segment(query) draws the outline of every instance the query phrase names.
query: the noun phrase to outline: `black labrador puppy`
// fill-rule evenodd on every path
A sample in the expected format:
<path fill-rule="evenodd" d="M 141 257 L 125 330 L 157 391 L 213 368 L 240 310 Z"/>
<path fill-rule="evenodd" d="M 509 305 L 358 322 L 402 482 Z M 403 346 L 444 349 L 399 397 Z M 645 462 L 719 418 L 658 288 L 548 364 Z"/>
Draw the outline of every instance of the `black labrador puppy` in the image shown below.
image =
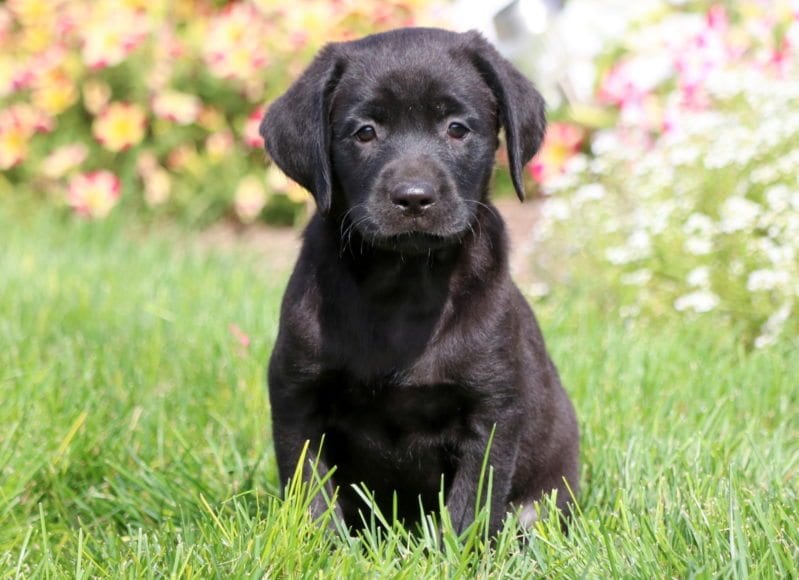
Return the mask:
<path fill-rule="evenodd" d="M 359 525 L 362 503 L 352 486 L 366 484 L 385 514 L 396 513 L 408 523 L 419 519 L 421 509 L 436 509 L 442 482 L 447 508 L 459 532 L 474 520 L 475 506 L 489 500 L 491 532 L 496 532 L 508 510 L 519 510 L 528 523 L 536 514 L 531 504 L 554 489 L 559 507 L 566 508 L 578 484 L 578 430 L 574 412 L 547 351 L 533 312 L 509 276 L 506 237 L 502 220 L 487 198 L 500 127 L 504 128 L 512 180 L 519 197 L 523 198 L 523 167 L 539 148 L 545 131 L 544 102 L 536 89 L 479 34 L 408 28 L 326 46 L 299 79 L 269 109 L 260 127 L 268 153 L 283 172 L 314 194 L 318 210 L 305 230 L 303 247 L 284 298 L 278 337 L 269 366 L 269 384 L 276 455 L 283 485 L 294 474 L 304 445 L 310 442 L 302 477 L 311 478 L 314 463 L 322 476 L 334 467 L 328 490 L 338 489 L 336 509 L 348 525 Z M 487 452 L 493 479 L 490 498 L 477 498 L 481 469 Z M 315 517 L 328 507 L 318 495 L 311 506 Z"/>

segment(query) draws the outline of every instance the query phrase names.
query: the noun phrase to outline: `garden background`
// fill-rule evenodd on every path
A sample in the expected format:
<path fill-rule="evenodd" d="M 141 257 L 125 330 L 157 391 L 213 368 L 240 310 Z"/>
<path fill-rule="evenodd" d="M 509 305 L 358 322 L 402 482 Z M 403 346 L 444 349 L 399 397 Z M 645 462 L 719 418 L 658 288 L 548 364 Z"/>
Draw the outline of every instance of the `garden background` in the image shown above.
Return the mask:
<path fill-rule="evenodd" d="M 461 574 L 796 576 L 799 557 L 799 315 L 799 4 L 795 0 L 693 1 L 688 0 L 521 2 L 501 13 L 504 2 L 359 1 L 349 0 L 149 1 L 11 0 L 0 3 L 0 427 L 0 576 L 234 575 Z M 510 527 L 493 547 L 484 545 L 479 523 L 463 537 L 373 525 L 359 537 L 328 534 L 305 517 L 303 489 L 279 500 L 262 370 L 274 340 L 279 302 L 302 225 L 313 210 L 310 196 L 268 162 L 257 129 L 261 115 L 324 43 L 415 23 L 480 28 L 537 83 L 549 102 L 550 124 L 544 148 L 528 167 L 528 205 L 513 205 L 500 151 L 494 195 L 512 225 L 516 275 L 539 315 L 550 347 L 577 408 L 583 434 L 583 490 L 571 534 L 544 520 L 519 545 Z"/>

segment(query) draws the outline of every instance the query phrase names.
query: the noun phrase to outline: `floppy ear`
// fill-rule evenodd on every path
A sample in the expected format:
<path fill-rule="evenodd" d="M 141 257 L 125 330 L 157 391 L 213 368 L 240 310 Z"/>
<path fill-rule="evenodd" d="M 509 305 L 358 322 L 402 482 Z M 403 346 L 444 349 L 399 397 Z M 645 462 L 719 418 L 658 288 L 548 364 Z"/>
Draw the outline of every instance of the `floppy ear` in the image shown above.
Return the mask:
<path fill-rule="evenodd" d="M 546 129 L 545 101 L 529 80 L 525 77 L 476 31 L 466 33 L 472 61 L 494 94 L 498 102 L 500 122 L 504 128 L 512 181 L 520 200 L 524 200 L 525 194 L 523 184 L 523 168 L 532 158 L 541 146 Z"/>
<path fill-rule="evenodd" d="M 330 153 L 330 97 L 343 71 L 343 61 L 339 55 L 338 45 L 330 44 L 323 48 L 311 64 L 286 92 L 270 106 L 260 125 L 260 133 L 264 140 L 265 148 L 272 159 L 284 173 L 314 195 L 319 211 L 325 216 L 331 207 L 332 184 Z"/>

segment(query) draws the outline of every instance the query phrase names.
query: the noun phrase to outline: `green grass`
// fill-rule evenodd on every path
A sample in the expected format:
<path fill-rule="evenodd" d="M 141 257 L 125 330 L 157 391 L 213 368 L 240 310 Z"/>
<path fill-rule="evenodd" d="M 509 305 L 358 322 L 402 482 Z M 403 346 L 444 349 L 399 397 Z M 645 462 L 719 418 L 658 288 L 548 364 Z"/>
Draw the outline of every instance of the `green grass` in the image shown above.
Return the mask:
<path fill-rule="evenodd" d="M 386 532 L 377 526 L 354 539 L 326 531 L 305 516 L 303 490 L 294 491 L 286 502 L 279 500 L 263 369 L 275 336 L 280 297 L 287 272 L 274 272 L 264 258 L 241 251 L 210 252 L 184 234 L 111 221 L 93 224 L 0 206 L 0 577 L 138 577 L 345 576 L 447 577 L 469 575 L 583 577 L 752 576 L 799 577 L 799 345 L 794 337 L 764 351 L 747 352 L 731 329 L 712 319 L 625 325 L 614 312 L 611 298 L 588 287 L 557 289 L 552 297 L 536 306 L 551 350 L 578 410 L 582 431 L 583 484 L 578 514 L 567 536 L 552 519 L 541 522 L 521 544 L 509 529 L 487 550 L 478 527 L 459 540 L 450 533 L 411 535 L 397 525 Z M 229 325 L 236 325 L 252 339 L 248 348 L 241 345 Z"/>

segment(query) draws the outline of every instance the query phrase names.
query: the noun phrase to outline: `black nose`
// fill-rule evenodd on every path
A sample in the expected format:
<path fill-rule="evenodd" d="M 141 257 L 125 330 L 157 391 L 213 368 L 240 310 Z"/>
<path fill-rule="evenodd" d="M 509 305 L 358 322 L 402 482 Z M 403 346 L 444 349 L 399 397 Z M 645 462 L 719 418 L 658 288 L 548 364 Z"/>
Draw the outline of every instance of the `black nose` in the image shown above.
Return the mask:
<path fill-rule="evenodd" d="M 392 189 L 389 196 L 392 203 L 406 213 L 413 214 L 419 214 L 434 204 L 437 198 L 435 190 L 432 184 L 428 182 L 414 182 L 412 183 L 402 183 Z"/>

